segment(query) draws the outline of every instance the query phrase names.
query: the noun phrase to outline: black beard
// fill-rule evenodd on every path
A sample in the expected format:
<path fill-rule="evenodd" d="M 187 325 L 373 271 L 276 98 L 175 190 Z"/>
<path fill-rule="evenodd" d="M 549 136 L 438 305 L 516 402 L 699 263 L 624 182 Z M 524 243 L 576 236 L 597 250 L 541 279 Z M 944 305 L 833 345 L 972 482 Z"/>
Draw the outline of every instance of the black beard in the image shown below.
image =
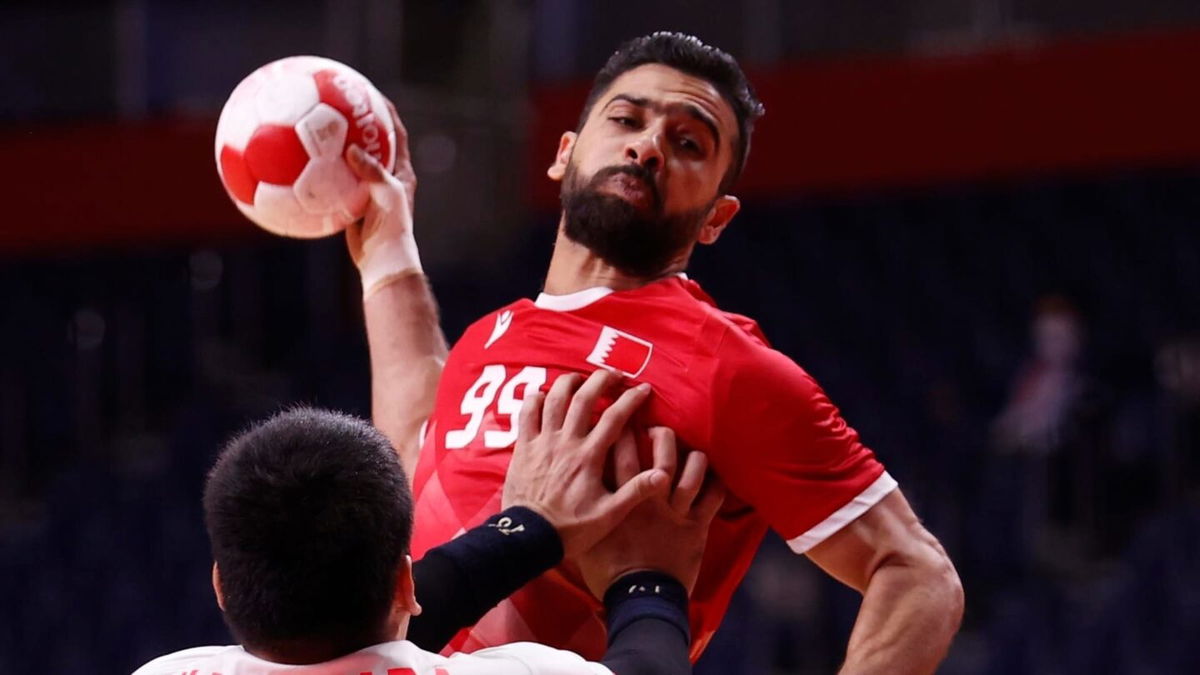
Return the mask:
<path fill-rule="evenodd" d="M 637 278 L 653 278 L 661 275 L 678 256 L 694 243 L 710 205 L 692 211 L 669 215 L 664 213 L 661 196 L 651 174 L 641 166 L 633 164 L 608 167 L 597 172 L 585 185 L 581 185 L 573 163 L 567 169 L 560 195 L 564 214 L 564 233 L 568 239 L 586 247 L 605 262 L 624 274 Z M 621 172 L 640 179 L 649 191 L 652 198 L 652 206 L 644 212 L 623 199 L 600 191 L 599 185 Z"/>

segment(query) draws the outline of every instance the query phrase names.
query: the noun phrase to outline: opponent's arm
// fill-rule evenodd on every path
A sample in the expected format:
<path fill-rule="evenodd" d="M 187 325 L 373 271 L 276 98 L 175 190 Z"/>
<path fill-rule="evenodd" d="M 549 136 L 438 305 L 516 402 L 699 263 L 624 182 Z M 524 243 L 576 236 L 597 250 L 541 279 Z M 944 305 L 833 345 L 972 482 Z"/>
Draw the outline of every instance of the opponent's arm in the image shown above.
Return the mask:
<path fill-rule="evenodd" d="M 561 539 L 551 524 L 532 510 L 516 508 L 496 513 L 483 524 L 468 531 L 451 541 L 428 551 L 423 558 L 413 563 L 415 593 L 422 612 L 411 617 L 405 639 L 428 651 L 440 651 L 460 629 L 476 624 L 484 614 L 506 597 L 562 560 L 563 552 Z"/>
<path fill-rule="evenodd" d="M 372 416 L 374 424 L 390 439 L 406 471 L 411 478 L 420 448 L 419 430 L 432 413 L 438 380 L 448 351 L 440 325 L 436 302 L 423 272 L 413 232 L 413 204 L 416 182 L 409 155 L 406 131 L 393 106 L 388 103 L 396 130 L 395 174 L 388 174 L 374 158 L 353 145 L 347 152 L 346 161 L 368 188 L 369 198 L 362 221 L 347 228 L 347 243 L 362 280 L 364 314 L 370 354 L 372 389 Z"/>
<path fill-rule="evenodd" d="M 936 538 L 923 527 L 898 488 L 849 524 L 810 550 L 807 555 L 827 573 L 863 593 L 863 601 L 849 641 L 845 663 L 840 672 L 847 674 L 887 673 L 896 675 L 933 673 L 945 655 L 961 621 L 964 607 L 963 588 L 953 564 Z"/>
<path fill-rule="evenodd" d="M 687 590 L 676 578 L 662 572 L 639 572 L 619 578 L 610 586 L 604 597 L 608 646 L 600 662 L 613 672 L 622 675 L 683 675 L 691 672 L 691 664 L 688 658 L 690 643 Z"/>

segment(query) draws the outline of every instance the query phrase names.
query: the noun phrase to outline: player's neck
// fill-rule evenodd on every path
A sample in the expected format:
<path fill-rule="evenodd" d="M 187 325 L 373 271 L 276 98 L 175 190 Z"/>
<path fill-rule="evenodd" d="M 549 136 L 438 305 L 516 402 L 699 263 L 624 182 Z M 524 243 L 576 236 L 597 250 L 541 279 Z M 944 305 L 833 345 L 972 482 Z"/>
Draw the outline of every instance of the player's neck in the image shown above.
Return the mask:
<path fill-rule="evenodd" d="M 635 289 L 662 278 L 673 275 L 683 270 L 685 259 L 672 266 L 662 274 L 649 278 L 628 275 L 608 264 L 589 249 L 567 238 L 560 227 L 557 236 L 544 287 L 544 292 L 551 295 L 564 295 L 596 287 L 603 287 L 619 290 Z"/>

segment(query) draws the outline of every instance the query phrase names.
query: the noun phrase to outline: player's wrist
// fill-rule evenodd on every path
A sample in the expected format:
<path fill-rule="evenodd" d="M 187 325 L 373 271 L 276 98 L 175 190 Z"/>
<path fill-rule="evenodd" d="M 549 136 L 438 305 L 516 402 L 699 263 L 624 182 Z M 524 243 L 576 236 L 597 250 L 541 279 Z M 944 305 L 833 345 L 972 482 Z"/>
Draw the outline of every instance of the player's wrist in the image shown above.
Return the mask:
<path fill-rule="evenodd" d="M 417 245 L 411 232 L 407 232 L 400 236 L 390 240 L 364 242 L 363 255 L 358 265 L 363 291 L 364 300 L 379 290 L 408 276 L 424 274 Z"/>
<path fill-rule="evenodd" d="M 517 498 L 502 500 L 501 508 L 506 511 L 510 509 L 520 509 L 531 512 L 538 517 L 554 530 L 566 550 L 568 540 L 574 532 L 571 524 L 562 522 L 563 520 L 554 510 L 533 499 Z M 572 552 L 567 551 L 568 555 Z"/>
<path fill-rule="evenodd" d="M 667 574 L 660 570 L 647 566 L 639 567 L 624 567 L 619 570 L 609 574 L 599 588 L 598 598 L 603 600 L 604 595 L 623 580 L 626 577 L 639 574 Z"/>
<path fill-rule="evenodd" d="M 640 619 L 651 618 L 665 621 L 678 628 L 686 642 L 690 642 L 690 631 L 688 623 L 688 591 L 680 581 L 670 574 L 659 570 L 645 569 L 621 574 L 609 587 L 602 598 L 606 611 L 610 645 L 625 627 Z"/>
<path fill-rule="evenodd" d="M 649 568 L 640 568 L 625 571 L 615 577 L 608 586 L 603 599 L 606 606 L 630 597 L 649 596 L 663 596 L 674 602 L 684 600 L 689 596 L 687 590 L 682 582 L 671 573 L 659 569 Z"/>
<path fill-rule="evenodd" d="M 363 298 L 364 302 L 376 295 L 385 289 L 399 285 L 404 282 L 415 279 L 425 280 L 424 272 L 420 269 L 408 269 L 387 275 L 377 281 L 373 282 L 370 287 L 363 283 Z"/>

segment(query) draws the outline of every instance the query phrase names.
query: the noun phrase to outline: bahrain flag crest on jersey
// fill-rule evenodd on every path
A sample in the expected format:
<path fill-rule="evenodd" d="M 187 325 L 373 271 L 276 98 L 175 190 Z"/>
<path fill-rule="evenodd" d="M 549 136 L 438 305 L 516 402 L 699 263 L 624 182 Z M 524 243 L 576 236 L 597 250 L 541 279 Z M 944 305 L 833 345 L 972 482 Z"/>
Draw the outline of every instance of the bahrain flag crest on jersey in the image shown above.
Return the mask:
<path fill-rule="evenodd" d="M 648 341 L 605 325 L 591 353 L 586 359 L 588 363 L 611 370 L 631 378 L 637 378 L 649 363 L 654 346 Z"/>

